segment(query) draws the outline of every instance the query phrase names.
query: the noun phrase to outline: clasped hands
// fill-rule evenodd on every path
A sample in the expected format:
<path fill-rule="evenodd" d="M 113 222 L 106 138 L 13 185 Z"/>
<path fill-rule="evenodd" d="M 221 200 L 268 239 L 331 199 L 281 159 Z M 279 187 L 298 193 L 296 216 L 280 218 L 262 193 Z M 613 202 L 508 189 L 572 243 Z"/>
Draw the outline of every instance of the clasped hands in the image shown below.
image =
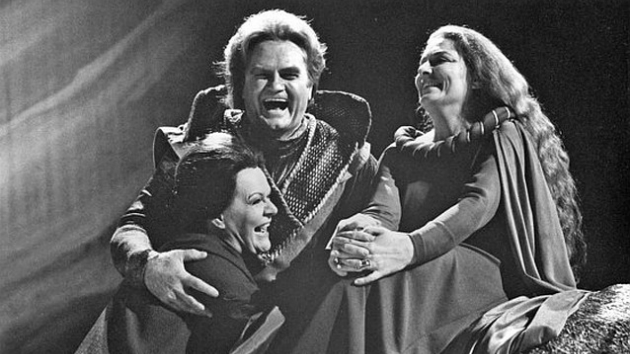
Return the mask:
<path fill-rule="evenodd" d="M 340 276 L 346 276 L 350 273 L 370 272 L 354 280 L 353 284 L 361 286 L 402 270 L 413 262 L 414 252 L 414 246 L 408 234 L 389 230 L 381 226 L 377 220 L 362 214 L 358 214 L 348 219 L 342 220 L 338 225 L 330 244 L 331 250 L 328 262 L 331 269 Z"/>

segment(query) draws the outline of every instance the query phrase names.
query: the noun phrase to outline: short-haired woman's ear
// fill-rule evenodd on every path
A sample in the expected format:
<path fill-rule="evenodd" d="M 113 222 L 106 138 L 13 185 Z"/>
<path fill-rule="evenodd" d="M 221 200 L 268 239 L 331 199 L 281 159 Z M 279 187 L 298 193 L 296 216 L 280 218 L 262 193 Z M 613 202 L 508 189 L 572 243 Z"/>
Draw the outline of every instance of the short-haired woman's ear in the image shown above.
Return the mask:
<path fill-rule="evenodd" d="M 223 220 L 223 215 L 218 216 L 220 217 L 214 218 L 211 221 L 211 222 L 214 226 L 220 229 L 224 229 L 226 228 L 225 224 Z"/>

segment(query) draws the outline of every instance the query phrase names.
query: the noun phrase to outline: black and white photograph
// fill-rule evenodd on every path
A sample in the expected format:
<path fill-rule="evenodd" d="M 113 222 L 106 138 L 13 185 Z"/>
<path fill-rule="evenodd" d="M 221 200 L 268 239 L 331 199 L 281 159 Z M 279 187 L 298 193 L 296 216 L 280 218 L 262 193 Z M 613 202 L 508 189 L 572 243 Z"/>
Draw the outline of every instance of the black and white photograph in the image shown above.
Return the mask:
<path fill-rule="evenodd" d="M 133 353 L 316 354 L 493 354 L 630 353 L 630 0 L 250 0 L 0 0 L 0 353 L 103 354 Z"/>

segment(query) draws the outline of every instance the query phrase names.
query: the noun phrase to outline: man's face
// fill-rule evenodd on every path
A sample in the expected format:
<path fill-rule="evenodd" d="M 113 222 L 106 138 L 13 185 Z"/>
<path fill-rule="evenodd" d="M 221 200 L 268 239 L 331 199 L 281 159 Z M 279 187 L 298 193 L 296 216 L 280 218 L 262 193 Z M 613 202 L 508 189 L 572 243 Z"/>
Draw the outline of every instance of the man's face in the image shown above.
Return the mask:
<path fill-rule="evenodd" d="M 288 137 L 299 127 L 305 113 L 313 88 L 313 84 L 309 78 L 306 62 L 306 54 L 299 46 L 289 41 L 264 41 L 255 46 L 246 65 L 243 99 L 245 103 L 245 114 L 250 121 L 261 128 L 267 130 L 275 138 L 281 140 Z"/>

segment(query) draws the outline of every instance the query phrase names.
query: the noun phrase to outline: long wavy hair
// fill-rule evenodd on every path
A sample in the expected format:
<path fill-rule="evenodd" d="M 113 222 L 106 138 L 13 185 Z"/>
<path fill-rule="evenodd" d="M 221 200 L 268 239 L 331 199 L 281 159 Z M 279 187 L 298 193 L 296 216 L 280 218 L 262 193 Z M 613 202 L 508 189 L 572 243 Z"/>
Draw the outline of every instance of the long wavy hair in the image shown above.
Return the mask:
<path fill-rule="evenodd" d="M 256 45 L 267 40 L 278 41 L 291 41 L 305 51 L 309 78 L 313 84 L 313 93 L 317 90 L 320 77 L 326 66 L 325 55 L 327 48 L 307 21 L 300 17 L 282 10 L 266 10 L 248 17 L 229 41 L 224 52 L 224 61 L 218 63 L 219 75 L 223 77 L 228 92 L 224 98 L 224 104 L 231 108 L 244 109 L 242 94 L 245 77 L 245 72 L 249 57 Z"/>
<path fill-rule="evenodd" d="M 535 141 L 539 158 L 557 210 L 564 236 L 569 258 L 577 279 L 579 271 L 586 261 L 586 245 L 582 229 L 582 216 L 579 208 L 576 184 L 569 170 L 569 157 L 553 124 L 543 112 L 540 104 L 531 93 L 529 85 L 524 77 L 494 43 L 480 33 L 465 27 L 449 25 L 440 28 L 431 34 L 430 39 L 442 38 L 451 40 L 467 66 L 470 83 L 475 82 L 481 86 L 479 91 L 489 96 L 489 100 L 497 104 L 511 106 L 515 111 L 519 119 Z"/>

